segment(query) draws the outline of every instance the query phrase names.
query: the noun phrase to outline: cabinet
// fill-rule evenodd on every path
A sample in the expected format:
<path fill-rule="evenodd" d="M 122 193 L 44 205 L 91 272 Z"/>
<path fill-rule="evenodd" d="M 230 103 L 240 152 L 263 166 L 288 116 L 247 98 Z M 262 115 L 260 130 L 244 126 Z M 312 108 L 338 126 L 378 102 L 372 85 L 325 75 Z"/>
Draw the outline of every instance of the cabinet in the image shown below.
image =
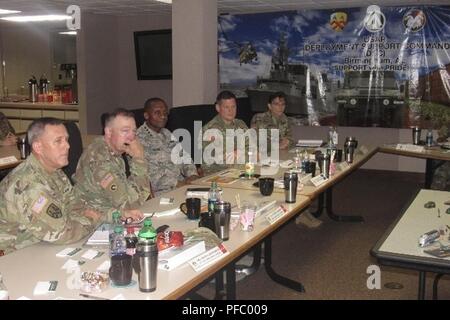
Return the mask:
<path fill-rule="evenodd" d="M 16 131 L 17 132 L 25 132 L 28 128 L 29 124 L 35 119 L 43 117 L 52 117 L 63 120 L 68 120 L 75 121 L 78 125 L 79 117 L 78 106 L 58 104 L 20 103 L 8 103 L 0 102 L 0 112 L 5 114 Z"/>

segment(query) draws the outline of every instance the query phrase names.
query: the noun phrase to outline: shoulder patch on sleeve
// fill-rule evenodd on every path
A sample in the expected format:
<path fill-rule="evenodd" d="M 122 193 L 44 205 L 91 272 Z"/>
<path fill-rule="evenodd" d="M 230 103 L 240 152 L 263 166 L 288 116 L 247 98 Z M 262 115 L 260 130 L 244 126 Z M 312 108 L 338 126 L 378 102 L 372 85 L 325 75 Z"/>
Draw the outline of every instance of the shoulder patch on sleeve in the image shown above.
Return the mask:
<path fill-rule="evenodd" d="M 109 185 L 114 179 L 113 175 L 110 173 L 109 173 L 101 180 L 100 184 L 102 187 L 102 188 L 106 189 Z"/>
<path fill-rule="evenodd" d="M 48 201 L 48 200 L 45 196 L 41 195 L 34 203 L 32 207 L 32 211 L 36 213 L 40 213 L 45 206 Z"/>
<path fill-rule="evenodd" d="M 51 203 L 47 209 L 46 213 L 51 217 L 57 219 L 62 217 L 62 212 L 60 208 L 53 203 Z"/>

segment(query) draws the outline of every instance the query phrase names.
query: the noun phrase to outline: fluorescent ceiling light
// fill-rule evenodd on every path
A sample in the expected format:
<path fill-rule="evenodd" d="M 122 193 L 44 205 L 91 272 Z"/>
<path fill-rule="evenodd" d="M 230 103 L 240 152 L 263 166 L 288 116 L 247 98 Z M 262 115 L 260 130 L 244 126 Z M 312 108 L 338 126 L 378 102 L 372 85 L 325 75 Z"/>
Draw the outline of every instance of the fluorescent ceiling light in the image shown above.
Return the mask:
<path fill-rule="evenodd" d="M 156 1 L 169 4 L 172 4 L 172 0 L 156 0 Z"/>
<path fill-rule="evenodd" d="M 22 11 L 12 10 L 0 9 L 0 14 L 8 14 L 19 13 Z"/>
<path fill-rule="evenodd" d="M 77 31 L 62 31 L 64 32 L 59 32 L 59 34 L 68 35 L 76 35 L 77 33 Z"/>
<path fill-rule="evenodd" d="M 50 21 L 56 21 L 67 20 L 72 19 L 72 17 L 67 15 L 36 15 L 34 16 L 11 16 L 0 18 L 0 19 L 9 21 L 20 22 L 31 22 Z"/>

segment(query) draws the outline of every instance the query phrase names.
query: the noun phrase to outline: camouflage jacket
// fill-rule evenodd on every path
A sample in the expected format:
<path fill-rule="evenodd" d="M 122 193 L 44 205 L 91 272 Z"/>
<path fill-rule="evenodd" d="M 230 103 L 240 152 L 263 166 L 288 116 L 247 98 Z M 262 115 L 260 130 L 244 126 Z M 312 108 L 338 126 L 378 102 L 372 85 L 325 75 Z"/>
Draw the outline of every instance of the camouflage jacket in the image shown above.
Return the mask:
<path fill-rule="evenodd" d="M 227 154 L 226 131 L 228 129 L 241 129 L 245 132 L 249 129 L 243 120 L 238 119 L 234 119 L 230 124 L 225 123 L 220 116 L 221 115 L 216 115 L 213 119 L 203 126 L 202 131 L 203 136 L 208 129 L 216 129 L 220 131 L 220 135 L 218 136 L 205 137 L 207 141 L 203 141 L 203 137 L 199 136 L 199 139 L 201 139 L 203 156 L 204 154 L 205 156 L 205 149 L 207 150 L 206 154 L 209 154 L 207 148 L 212 148 L 214 146 L 218 146 L 223 143 L 222 155 L 218 155 L 221 159 L 222 163 L 219 163 L 215 161 L 211 164 L 205 163 L 205 157 L 203 157 L 202 162 L 203 160 L 202 167 L 207 175 L 208 174 L 222 170 L 223 170 L 231 166 L 236 166 L 236 158 L 234 161 L 235 165 L 226 164 L 226 159 L 231 155 Z M 245 145 L 245 150 L 238 148 L 237 141 L 236 137 L 233 139 L 234 143 L 234 151 L 244 152 L 243 156 L 246 157 L 249 146 L 248 140 L 246 138 Z M 213 150 L 212 155 L 215 156 L 215 152 Z"/>
<path fill-rule="evenodd" d="M 293 141 L 291 129 L 287 116 L 283 113 L 279 118 L 273 117 L 270 111 L 267 111 L 263 113 L 259 113 L 254 115 L 251 121 L 251 128 L 255 128 L 257 131 L 260 129 L 279 129 L 279 140 L 285 138 L 289 140 L 289 147 L 293 146 Z M 271 137 L 270 130 L 267 132 L 268 146 L 268 150 L 270 150 L 270 144 L 269 144 Z"/>
<path fill-rule="evenodd" d="M 189 164 L 176 164 L 172 161 L 171 156 L 172 151 L 178 143 L 169 130 L 162 128 L 159 133 L 148 127 L 145 122 L 137 131 L 137 136 L 144 147 L 145 157 L 148 167 L 148 168 L 152 190 L 157 197 L 162 193 L 167 192 L 175 188 L 178 182 L 183 180 L 186 178 L 197 174 L 196 168 L 191 159 Z"/>
<path fill-rule="evenodd" d="M 104 220 L 112 221 L 112 212 L 116 210 L 127 209 L 137 209 L 148 199 L 151 193 L 147 167 L 145 161 L 134 160 L 130 157 L 128 158 L 130 167 L 130 176 L 126 178 L 125 163 L 121 155 L 115 154 L 108 146 L 103 137 L 98 137 L 85 149 L 79 160 L 76 172 L 74 176 L 75 183 L 74 192 L 76 205 L 74 207 L 75 212 L 81 212 L 86 206 L 105 215 Z"/>
<path fill-rule="evenodd" d="M 73 199 L 72 186 L 64 172 L 60 169 L 51 174 L 47 173 L 32 153 L 26 160 L 17 167 L 6 177 L 0 182 L 0 251 L 7 253 L 43 241 L 59 244 L 63 244 L 78 241 L 93 230 L 87 218 L 72 216 L 70 206 Z"/>
<path fill-rule="evenodd" d="M 4 114 L 0 112 L 0 141 L 4 140 L 8 134 L 9 133 L 15 133 L 15 131 L 11 124 L 10 123 L 7 118 Z"/>

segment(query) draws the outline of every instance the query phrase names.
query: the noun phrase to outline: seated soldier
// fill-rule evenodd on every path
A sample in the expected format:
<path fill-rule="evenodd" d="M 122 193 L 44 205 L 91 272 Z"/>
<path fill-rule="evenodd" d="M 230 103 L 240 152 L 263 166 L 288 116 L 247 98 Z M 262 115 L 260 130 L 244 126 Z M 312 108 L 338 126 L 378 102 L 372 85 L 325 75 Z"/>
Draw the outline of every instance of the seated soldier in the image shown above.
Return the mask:
<path fill-rule="evenodd" d="M 157 98 L 151 98 L 146 101 L 144 107 L 144 114 L 145 122 L 137 131 L 137 136 L 144 148 L 145 157 L 149 171 L 152 190 L 156 196 L 174 189 L 187 183 L 199 177 L 197 170 L 191 159 L 189 164 L 176 164 L 171 158 L 172 150 L 176 147 L 178 143 L 169 130 L 165 128 L 168 118 L 168 107 L 164 100 Z"/>
<path fill-rule="evenodd" d="M 31 146 L 31 155 L 11 172 L 0 184 L 0 255 L 43 241 L 58 244 L 66 244 L 77 241 L 93 231 L 96 222 L 100 216 L 98 212 L 88 209 L 81 210 L 82 215 L 76 216 L 71 214 L 71 205 L 73 201 L 72 185 L 66 175 L 61 169 L 68 164 L 68 154 L 69 148 L 67 131 L 61 120 L 50 118 L 41 118 L 33 121 L 28 130 L 28 140 Z"/>
<path fill-rule="evenodd" d="M 0 146 L 5 146 L 12 145 L 16 144 L 17 140 L 14 129 L 4 114 L 0 112 Z"/>
<path fill-rule="evenodd" d="M 124 109 L 118 109 L 109 114 L 105 122 L 105 131 L 104 136 L 96 138 L 84 151 L 79 160 L 76 172 L 74 176 L 75 184 L 74 188 L 77 204 L 74 210 L 79 211 L 86 205 L 102 213 L 105 221 L 112 221 L 112 213 L 118 209 L 121 213 L 122 218 L 127 218 L 138 220 L 143 218 L 143 214 L 139 208 L 151 195 L 149 176 L 143 148 L 136 136 L 136 125 L 133 113 Z M 130 175 L 128 178 L 125 171 L 125 162 L 122 156 L 125 152 L 130 168 Z"/>
<path fill-rule="evenodd" d="M 243 149 L 240 149 L 235 136 L 233 139 L 227 139 L 227 130 L 230 130 L 233 134 L 240 129 L 245 133 L 248 129 L 248 128 L 244 121 L 236 118 L 237 108 L 236 101 L 236 97 L 231 91 L 223 91 L 218 94 L 215 104 L 215 107 L 218 114 L 202 128 L 202 132 L 205 136 L 205 140 L 200 136 L 204 156 L 202 168 L 204 169 L 206 175 L 215 172 L 225 169 L 231 164 L 237 163 L 239 153 L 242 152 L 244 159 L 249 148 L 249 143 L 247 139 L 245 141 L 245 145 Z M 205 154 L 207 154 L 207 146 L 209 149 L 210 145 L 222 147 L 222 152 L 219 156 L 215 154 L 215 148 L 212 152 L 213 161 L 209 164 L 205 162 Z M 233 142 L 233 146 L 228 145 L 230 141 Z"/>
<path fill-rule="evenodd" d="M 268 151 L 270 151 L 271 141 L 270 129 L 279 129 L 279 149 L 287 149 L 294 144 L 293 143 L 292 134 L 288 119 L 284 112 L 286 105 L 286 98 L 284 92 L 276 92 L 270 95 L 268 103 L 268 111 L 254 115 L 251 121 L 251 127 L 257 130 L 262 129 L 268 129 L 267 136 L 268 143 L 267 145 Z"/>

